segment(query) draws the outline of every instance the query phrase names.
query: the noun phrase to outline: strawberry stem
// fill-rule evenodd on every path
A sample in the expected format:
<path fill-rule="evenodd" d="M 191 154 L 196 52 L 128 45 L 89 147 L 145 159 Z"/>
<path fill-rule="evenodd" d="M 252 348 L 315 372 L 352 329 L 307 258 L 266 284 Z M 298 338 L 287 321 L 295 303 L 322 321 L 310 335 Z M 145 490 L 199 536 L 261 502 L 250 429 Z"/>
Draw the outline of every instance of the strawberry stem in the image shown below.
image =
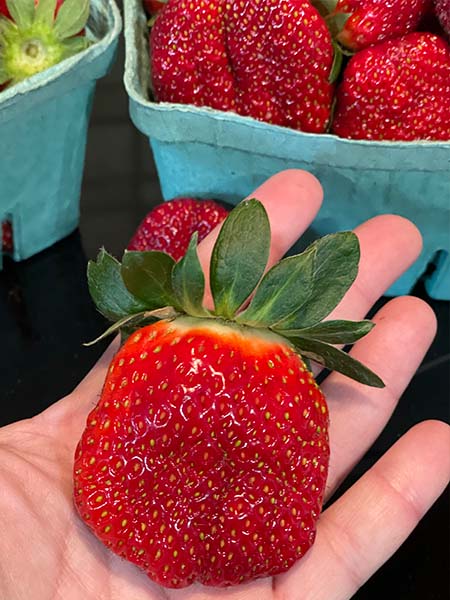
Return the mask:
<path fill-rule="evenodd" d="M 27 0 L 19 0 L 15 2 L 10 1 L 8 5 L 12 19 L 0 16 L 0 84 L 8 82 L 14 84 L 49 68 L 67 58 L 87 48 L 89 43 L 84 36 L 75 38 L 72 37 L 85 27 L 89 13 L 89 0 L 82 0 L 81 4 L 72 0 L 64 0 L 55 18 L 55 0 L 40 0 L 36 7 Z"/>

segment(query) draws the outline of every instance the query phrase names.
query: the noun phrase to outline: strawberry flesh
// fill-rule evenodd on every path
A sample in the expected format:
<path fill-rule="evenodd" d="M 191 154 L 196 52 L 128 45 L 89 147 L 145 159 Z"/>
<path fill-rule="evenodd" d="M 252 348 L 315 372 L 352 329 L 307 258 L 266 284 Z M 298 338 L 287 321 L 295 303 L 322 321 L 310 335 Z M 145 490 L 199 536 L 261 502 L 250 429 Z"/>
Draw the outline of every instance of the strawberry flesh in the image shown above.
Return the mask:
<path fill-rule="evenodd" d="M 177 261 L 185 254 L 191 237 L 194 232 L 198 231 L 198 240 L 201 241 L 212 229 L 226 218 L 228 211 L 222 206 L 213 200 L 201 200 L 190 198 L 180 198 L 160 204 L 148 213 L 139 226 L 128 246 L 128 250 L 141 251 L 156 250 L 165 252 Z"/>
<path fill-rule="evenodd" d="M 229 585 L 285 571 L 310 548 L 315 536 L 315 525 L 321 509 L 329 459 L 327 406 L 323 395 L 298 354 L 276 335 L 239 327 L 214 324 L 186 317 L 170 322 L 161 321 L 133 333 L 112 361 L 99 403 L 88 417 L 87 425 L 77 449 L 74 468 L 75 500 L 79 513 L 103 543 L 112 550 L 145 570 L 152 579 L 166 587 L 183 587 L 197 580 L 208 585 Z"/>

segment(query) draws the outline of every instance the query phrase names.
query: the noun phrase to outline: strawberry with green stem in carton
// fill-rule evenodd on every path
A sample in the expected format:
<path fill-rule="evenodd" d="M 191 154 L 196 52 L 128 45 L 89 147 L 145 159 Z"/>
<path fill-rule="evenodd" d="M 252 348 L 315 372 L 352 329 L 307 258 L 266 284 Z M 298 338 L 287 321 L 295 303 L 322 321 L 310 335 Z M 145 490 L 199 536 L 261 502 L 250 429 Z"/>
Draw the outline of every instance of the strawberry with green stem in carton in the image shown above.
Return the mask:
<path fill-rule="evenodd" d="M 359 243 L 352 231 L 323 237 L 299 255 L 283 259 L 265 273 L 270 252 L 270 226 L 264 206 L 255 199 L 242 202 L 225 220 L 212 251 L 209 277 L 214 308 L 204 306 L 205 281 L 197 253 L 197 234 L 193 235 L 185 256 L 177 262 L 163 252 L 126 252 L 121 264 L 103 250 L 88 269 L 90 291 L 100 311 L 115 322 L 105 334 L 120 331 L 124 344 L 111 362 L 98 405 L 89 414 L 86 427 L 77 449 L 74 468 L 74 497 L 79 513 L 98 538 L 115 553 L 141 567 L 153 580 L 164 586 L 178 588 L 197 582 L 212 586 L 227 586 L 286 572 L 313 544 L 327 478 L 329 457 L 328 404 L 309 367 L 309 359 L 370 386 L 384 387 L 379 377 L 336 345 L 353 343 L 373 329 L 370 321 L 323 320 L 342 299 L 358 273 Z"/>
<path fill-rule="evenodd" d="M 68 58 L 86 49 L 90 45 L 83 32 L 89 16 L 89 0 L 16 0 L 6 0 L 5 6 L 0 9 L 0 86 L 13 85 L 51 67 Z"/>

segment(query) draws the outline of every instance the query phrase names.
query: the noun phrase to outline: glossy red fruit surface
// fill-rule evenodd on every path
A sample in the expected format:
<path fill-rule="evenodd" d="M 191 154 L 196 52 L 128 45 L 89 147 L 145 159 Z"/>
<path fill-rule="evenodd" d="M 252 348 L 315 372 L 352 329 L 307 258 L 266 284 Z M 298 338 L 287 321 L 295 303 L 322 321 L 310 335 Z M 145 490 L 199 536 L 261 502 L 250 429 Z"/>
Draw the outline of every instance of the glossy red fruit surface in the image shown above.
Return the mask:
<path fill-rule="evenodd" d="M 443 39 L 433 34 L 415 32 L 396 40 L 392 40 L 357 53 L 350 60 L 343 74 L 343 79 L 337 91 L 337 101 L 332 131 L 342 137 L 376 140 L 450 140 L 450 47 Z"/>
<path fill-rule="evenodd" d="M 87 426 L 78 447 L 74 467 L 75 501 L 81 516 L 103 542 L 115 552 L 144 569 L 152 579 L 168 587 L 183 587 L 196 580 L 209 585 L 228 585 L 287 570 L 312 545 L 323 496 L 329 456 L 328 437 L 328 412 L 324 397 L 301 358 L 280 337 L 268 333 L 262 335 L 249 328 L 214 324 L 185 317 L 169 323 L 163 321 L 134 332 L 112 361 L 99 403 L 88 417 Z"/>
<path fill-rule="evenodd" d="M 415 30 L 430 6 L 432 0 L 391 0 L 387 2 L 383 0 L 337 0 L 336 11 L 346 13 L 350 15 L 338 37 L 339 41 L 345 46 L 353 50 L 357 51 L 384 41 L 402 36 Z"/>
<path fill-rule="evenodd" d="M 201 200 L 190 198 L 179 198 L 161 204 L 148 213 L 139 226 L 128 246 L 129 250 L 141 251 L 154 250 L 166 252 L 176 260 L 180 259 L 185 253 L 193 233 L 198 231 L 198 240 L 201 241 L 212 229 L 226 218 L 228 211 L 214 200 Z"/>
<path fill-rule="evenodd" d="M 201 106 L 235 112 L 274 124 L 312 132 L 325 132 L 329 122 L 334 87 L 330 80 L 333 62 L 333 49 L 330 33 L 324 20 L 316 9 L 307 0 L 275 0 L 270 4 L 256 0 L 249 0 L 245 2 L 216 0 L 190 3 L 185 0 L 171 0 L 152 27 L 150 42 L 153 87 L 157 100 Z"/>

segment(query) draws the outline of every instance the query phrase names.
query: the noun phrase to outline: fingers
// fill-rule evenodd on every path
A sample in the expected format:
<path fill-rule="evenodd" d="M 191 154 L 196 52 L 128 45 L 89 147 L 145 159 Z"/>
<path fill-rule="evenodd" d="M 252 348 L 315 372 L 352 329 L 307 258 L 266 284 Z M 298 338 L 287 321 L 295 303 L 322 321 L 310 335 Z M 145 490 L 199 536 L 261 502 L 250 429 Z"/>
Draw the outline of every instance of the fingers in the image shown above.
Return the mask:
<path fill-rule="evenodd" d="M 300 170 L 287 170 L 274 175 L 247 197 L 255 198 L 261 201 L 267 212 L 271 228 L 271 249 L 268 263 L 269 267 L 277 262 L 297 240 L 309 226 L 315 217 L 321 205 L 323 194 L 321 186 L 317 179 L 308 172 Z M 199 257 L 206 279 L 209 271 L 209 262 L 213 247 L 220 230 L 220 224 L 199 244 L 198 251 Z M 207 306 L 212 306 L 212 298 L 207 280 L 204 301 Z"/>
<path fill-rule="evenodd" d="M 332 492 L 335 488 L 373 443 L 387 422 L 401 395 L 407 386 L 421 362 L 434 337 L 436 330 L 436 318 L 430 307 L 418 298 L 410 297 L 399 297 L 387 303 L 373 318 L 376 325 L 369 335 L 359 341 L 352 349 L 351 355 L 369 367 L 382 378 L 386 386 L 384 389 L 372 388 L 358 383 L 338 373 L 332 373 L 323 383 L 321 387 L 328 401 L 330 412 L 330 433 L 331 453 L 329 477 L 327 484 L 328 493 Z"/>
<path fill-rule="evenodd" d="M 352 597 L 359 587 L 394 553 L 445 488 L 450 478 L 450 427 L 443 423 L 429 421 L 414 427 L 389 450 L 368 473 L 363 476 L 354 486 L 322 515 L 319 521 L 316 542 L 305 558 L 286 574 L 277 578 L 276 587 L 283 592 L 280 596 L 294 600 L 346 600 Z"/>
<path fill-rule="evenodd" d="M 373 218 L 363 223 L 354 230 L 359 239 L 361 254 L 358 273 L 356 280 L 339 305 L 328 318 L 349 319 L 358 319 L 364 317 L 378 298 L 400 277 L 417 258 L 421 252 L 422 244 L 421 236 L 418 230 L 408 219 L 395 215 L 382 215 Z"/>

